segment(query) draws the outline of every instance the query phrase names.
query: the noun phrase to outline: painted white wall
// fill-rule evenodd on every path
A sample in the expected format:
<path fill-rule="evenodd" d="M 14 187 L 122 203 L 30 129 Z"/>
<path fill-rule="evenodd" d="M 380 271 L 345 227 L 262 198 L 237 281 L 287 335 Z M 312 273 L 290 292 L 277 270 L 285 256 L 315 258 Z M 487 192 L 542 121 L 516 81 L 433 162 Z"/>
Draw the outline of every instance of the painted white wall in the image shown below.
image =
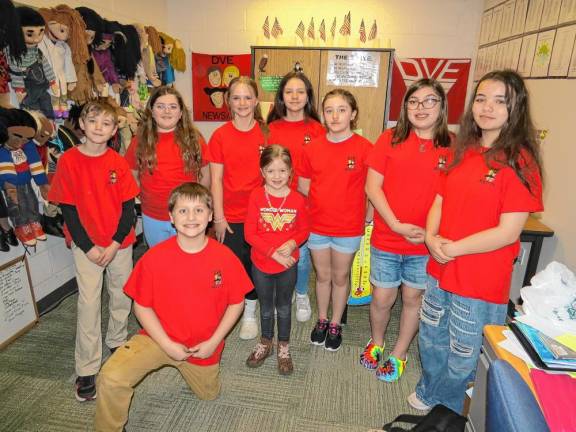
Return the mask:
<path fill-rule="evenodd" d="M 284 41 L 289 45 L 293 45 L 295 40 L 294 32 L 301 19 L 306 27 L 313 16 L 317 31 L 321 20 L 325 19 L 328 31 L 334 17 L 337 17 L 337 29 L 339 29 L 345 14 L 351 12 L 353 36 L 357 35 L 360 22 L 363 17 L 368 31 L 374 19 L 377 19 L 380 47 L 394 47 L 399 57 L 431 57 L 472 58 L 475 54 L 483 4 L 482 0 L 360 0 L 354 2 L 337 0 L 318 0 L 314 2 L 307 0 L 212 0 L 208 2 L 197 0 L 166 0 L 169 26 L 168 32 L 181 40 L 187 53 L 232 54 L 250 53 L 250 45 L 267 45 L 262 36 L 262 28 L 265 18 L 269 15 L 270 27 L 277 16 L 284 31 Z M 185 74 L 177 74 L 176 84 L 188 105 L 192 107 L 192 82 L 190 70 L 190 57 Z M 209 122 L 198 122 L 197 126 L 207 139 L 221 123 Z M 370 107 L 361 107 L 364 111 Z"/>

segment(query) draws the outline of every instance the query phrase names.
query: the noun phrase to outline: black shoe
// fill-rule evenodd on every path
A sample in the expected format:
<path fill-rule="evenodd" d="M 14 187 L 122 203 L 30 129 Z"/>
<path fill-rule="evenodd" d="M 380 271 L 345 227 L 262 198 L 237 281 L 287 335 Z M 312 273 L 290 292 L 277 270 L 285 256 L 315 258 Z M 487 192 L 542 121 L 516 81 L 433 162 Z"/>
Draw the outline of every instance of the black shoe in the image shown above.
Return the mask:
<path fill-rule="evenodd" d="M 329 320 L 318 320 L 314 328 L 311 333 L 310 340 L 312 344 L 322 346 L 325 342 L 328 329 Z"/>
<path fill-rule="evenodd" d="M 4 252 L 8 252 L 10 249 L 7 238 L 7 236 L 3 229 L 0 228 L 0 251 Z"/>
<path fill-rule="evenodd" d="M 325 348 L 326 350 L 334 352 L 339 350 L 341 346 L 342 342 L 342 327 L 339 325 L 334 323 L 330 323 L 327 333 L 325 343 Z"/>
<path fill-rule="evenodd" d="M 64 234 L 60 228 L 58 222 L 57 218 L 53 217 L 48 217 L 44 215 L 42 217 L 42 226 L 45 233 L 51 235 L 59 237 L 64 237 Z"/>
<path fill-rule="evenodd" d="M 8 244 L 12 246 L 18 246 L 19 244 L 18 240 L 15 234 L 15 232 L 13 228 L 8 229 L 10 230 L 4 231 L 4 232 L 6 236 Z"/>
<path fill-rule="evenodd" d="M 76 390 L 75 394 L 76 398 L 79 402 L 90 401 L 96 399 L 96 392 L 95 375 L 90 375 L 88 376 L 81 376 L 77 377 L 75 384 L 76 386 Z"/>

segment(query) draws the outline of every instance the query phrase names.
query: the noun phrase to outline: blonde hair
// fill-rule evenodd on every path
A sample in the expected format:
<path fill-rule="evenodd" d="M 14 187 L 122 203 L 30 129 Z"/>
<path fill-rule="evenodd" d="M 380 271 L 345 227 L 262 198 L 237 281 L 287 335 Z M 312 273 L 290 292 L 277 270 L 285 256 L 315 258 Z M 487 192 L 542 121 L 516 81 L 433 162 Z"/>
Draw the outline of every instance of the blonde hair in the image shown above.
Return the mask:
<path fill-rule="evenodd" d="M 84 105 L 80 114 L 80 118 L 84 121 L 91 115 L 95 115 L 106 114 L 111 116 L 116 125 L 118 121 L 118 117 L 116 109 L 111 104 L 104 100 L 91 100 Z"/>
<path fill-rule="evenodd" d="M 242 84 L 248 86 L 252 91 L 255 97 L 258 98 L 258 88 L 256 82 L 252 78 L 245 76 L 240 76 L 232 79 L 229 84 L 228 88 L 225 94 L 225 98 L 228 105 L 230 107 L 230 98 L 234 88 L 235 87 Z M 258 122 L 261 129 L 264 134 L 267 134 L 269 129 L 268 128 L 261 112 L 260 104 L 257 104 L 254 109 L 254 114 L 253 112 L 254 119 Z M 234 114 L 230 108 L 229 108 L 230 113 L 233 119 Z"/>

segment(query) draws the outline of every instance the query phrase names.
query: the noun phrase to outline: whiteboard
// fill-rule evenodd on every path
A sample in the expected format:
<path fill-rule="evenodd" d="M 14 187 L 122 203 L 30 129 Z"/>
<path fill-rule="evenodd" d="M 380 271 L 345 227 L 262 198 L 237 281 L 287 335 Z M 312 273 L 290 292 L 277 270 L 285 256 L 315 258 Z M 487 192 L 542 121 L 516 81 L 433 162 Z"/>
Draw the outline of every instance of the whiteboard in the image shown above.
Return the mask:
<path fill-rule="evenodd" d="M 0 349 L 7 345 L 34 325 L 38 319 L 38 314 L 30 280 L 29 272 L 27 262 L 24 255 L 15 259 L 0 267 Z"/>

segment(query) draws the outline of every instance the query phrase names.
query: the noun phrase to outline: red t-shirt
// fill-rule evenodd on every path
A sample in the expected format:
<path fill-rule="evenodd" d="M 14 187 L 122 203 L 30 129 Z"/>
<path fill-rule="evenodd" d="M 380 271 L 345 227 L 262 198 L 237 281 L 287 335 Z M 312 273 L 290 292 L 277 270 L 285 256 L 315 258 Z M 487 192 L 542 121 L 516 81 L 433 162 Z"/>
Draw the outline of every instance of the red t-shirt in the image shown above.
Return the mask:
<path fill-rule="evenodd" d="M 158 133 L 158 140 L 156 147 L 157 164 L 151 174 L 148 169 L 139 170 L 136 154 L 138 139 L 135 135 L 126 153 L 125 157 L 131 169 L 139 171 L 139 175 L 141 190 L 141 197 L 142 213 L 154 219 L 165 221 L 169 221 L 168 204 L 169 196 L 172 190 L 183 183 L 198 181 L 194 172 L 186 173 L 184 164 L 179 147 L 174 138 L 174 132 Z M 205 156 L 207 152 L 207 146 L 203 137 L 199 135 L 199 143 L 201 148 L 202 166 L 206 165 Z"/>
<path fill-rule="evenodd" d="M 279 144 L 287 148 L 291 154 L 293 164 L 294 172 L 296 172 L 301 161 L 304 146 L 308 145 L 311 141 L 325 134 L 327 132 L 320 123 L 313 119 L 291 122 L 283 119 L 279 119 L 269 124 L 270 133 L 268 141 L 269 144 Z M 294 174 L 290 187 L 296 191 L 298 182 L 298 175 Z"/>
<path fill-rule="evenodd" d="M 448 239 L 456 241 L 476 233 L 498 226 L 501 214 L 516 212 L 535 212 L 543 210 L 541 179 L 535 164 L 528 155 L 524 157 L 530 162 L 522 164 L 529 179 L 533 193 L 523 184 L 512 168 L 492 161 L 492 170 L 485 162 L 482 148 L 475 148 L 467 151 L 460 163 L 445 176 L 445 180 L 441 183 L 439 193 L 443 199 L 439 235 Z M 446 290 L 465 297 L 474 298 L 497 304 L 504 304 L 508 303 L 513 262 L 519 251 L 519 240 L 512 244 L 491 252 L 463 255 L 444 265 L 429 259 L 428 272 L 439 281 L 440 286 Z"/>
<path fill-rule="evenodd" d="M 450 151 L 448 148 L 436 148 L 432 139 L 421 139 L 412 131 L 405 141 L 395 146 L 391 145 L 394 129 L 387 129 L 378 139 L 368 159 L 368 166 L 384 176 L 382 188 L 387 200 L 397 219 L 404 223 L 409 223 L 425 228 L 427 214 L 436 194 L 439 174 L 445 169 Z M 413 244 L 409 242 L 402 236 L 392 231 L 379 213 L 375 210 L 374 221 L 374 227 L 371 238 L 371 245 L 378 249 L 393 253 L 407 255 L 424 255 L 428 254 L 425 244 Z"/>
<path fill-rule="evenodd" d="M 203 250 L 197 253 L 185 253 L 178 244 L 176 235 L 160 243 L 146 252 L 136 265 L 124 288 L 125 293 L 141 306 L 153 309 L 166 333 L 173 340 L 190 348 L 208 339 L 213 335 L 229 305 L 243 303 L 245 293 L 252 290 L 253 286 L 240 261 L 227 247 L 210 238 Z M 213 355 L 206 359 L 188 357 L 188 362 L 199 365 L 211 365 L 219 362 L 224 345 L 223 340 L 218 346 Z M 147 334 L 145 330 L 141 330 L 140 334 Z"/>
<path fill-rule="evenodd" d="M 106 247 L 110 245 L 113 237 L 117 230 L 122 211 L 122 204 L 138 195 L 139 189 L 124 158 L 112 149 L 107 149 L 105 153 L 99 156 L 88 156 L 80 152 L 77 146 L 67 151 L 60 157 L 48 197 L 50 201 L 76 206 L 81 224 L 94 244 L 101 247 Z M 121 249 L 134 243 L 135 239 L 133 227 L 122 243 Z M 69 231 L 65 230 L 66 240 L 71 241 Z"/>
<path fill-rule="evenodd" d="M 230 121 L 215 130 L 209 142 L 208 151 L 208 158 L 209 162 L 223 165 L 223 197 L 224 215 L 228 222 L 235 223 L 243 223 L 245 219 L 250 193 L 263 182 L 259 166 L 260 155 L 266 141 L 258 123 L 249 131 L 239 131 Z"/>
<path fill-rule="evenodd" d="M 350 138 L 342 142 L 336 143 L 331 142 L 324 136 L 320 137 L 309 145 L 305 147 L 299 174 L 302 178 L 310 179 L 309 202 L 311 225 L 311 232 L 323 235 L 342 237 L 361 236 L 364 232 L 364 221 L 366 206 L 365 184 L 367 172 L 367 157 L 373 146 L 368 140 L 354 133 Z"/>
<path fill-rule="evenodd" d="M 299 246 L 309 237 L 309 229 L 308 212 L 305 199 L 299 192 L 291 191 L 286 199 L 272 196 L 266 197 L 264 187 L 259 187 L 252 192 L 249 201 L 244 231 L 246 240 L 251 246 L 251 261 L 262 272 L 272 274 L 281 272 L 287 269 L 270 257 L 277 248 L 289 240 L 294 240 Z M 295 259 L 299 259 L 299 250 L 297 247 L 292 254 Z"/>

